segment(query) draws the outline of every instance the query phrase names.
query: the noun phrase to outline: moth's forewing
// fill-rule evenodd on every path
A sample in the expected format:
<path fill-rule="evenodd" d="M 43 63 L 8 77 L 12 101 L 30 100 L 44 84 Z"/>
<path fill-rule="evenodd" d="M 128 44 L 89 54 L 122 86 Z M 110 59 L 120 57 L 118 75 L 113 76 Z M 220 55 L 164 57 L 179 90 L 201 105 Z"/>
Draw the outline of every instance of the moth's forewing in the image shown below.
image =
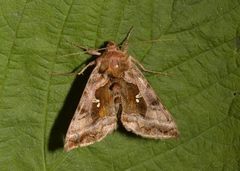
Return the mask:
<path fill-rule="evenodd" d="M 78 106 L 68 129 L 65 141 L 65 150 L 68 151 L 79 146 L 87 146 L 103 139 L 108 134 L 112 132 L 117 126 L 117 114 L 121 115 L 121 122 L 126 129 L 144 137 L 160 139 L 175 137 L 179 134 L 175 123 L 170 113 L 166 110 L 141 72 L 132 61 L 125 51 L 121 51 L 114 42 L 109 42 L 103 54 L 96 59 L 96 65 L 89 79 Z"/>
<path fill-rule="evenodd" d="M 88 81 L 80 101 L 74 115 L 67 132 L 65 140 L 65 144 L 64 149 L 68 151 L 79 146 L 86 146 L 94 143 L 103 139 L 106 135 L 110 133 L 116 128 L 117 124 L 117 118 L 115 114 L 116 113 L 114 107 L 112 99 L 107 86 L 110 79 L 102 77 L 102 75 L 98 73 L 99 69 L 99 64 L 94 69 Z"/>
<path fill-rule="evenodd" d="M 150 138 L 161 139 L 174 137 L 178 136 L 178 132 L 177 127 L 171 115 L 167 109 L 163 105 L 160 101 L 155 93 L 143 75 L 133 62 L 125 73 L 123 78 L 128 84 L 128 88 L 125 90 L 128 97 L 123 99 L 123 106 L 121 118 L 122 123 L 126 129 L 144 137 Z"/>

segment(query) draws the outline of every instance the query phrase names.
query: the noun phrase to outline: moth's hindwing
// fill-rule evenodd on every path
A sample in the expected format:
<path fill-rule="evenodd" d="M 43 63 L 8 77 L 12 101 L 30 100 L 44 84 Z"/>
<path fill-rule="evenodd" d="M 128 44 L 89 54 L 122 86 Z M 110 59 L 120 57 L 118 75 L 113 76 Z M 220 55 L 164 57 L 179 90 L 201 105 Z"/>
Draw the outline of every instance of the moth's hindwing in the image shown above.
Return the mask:
<path fill-rule="evenodd" d="M 64 149 L 68 151 L 79 146 L 86 146 L 94 143 L 103 139 L 106 135 L 110 133 L 116 128 L 117 124 L 117 118 L 115 114 L 115 110 L 113 102 L 107 86 L 109 82 L 108 78 L 104 78 L 98 71 L 100 66 L 96 66 L 93 71 L 88 81 L 80 101 L 74 115 L 67 132 L 65 140 L 65 144 Z"/>
<path fill-rule="evenodd" d="M 149 84 L 135 64 L 131 62 L 131 66 L 125 73 L 123 79 L 128 83 L 128 87 L 125 93 L 127 97 L 123 99 L 122 103 L 123 107 L 121 117 L 121 121 L 123 125 L 126 129 L 144 137 L 150 138 L 161 139 L 169 138 L 173 137 L 177 137 L 179 133 L 178 132 L 177 127 L 171 115 L 168 110 L 166 110 Z"/>

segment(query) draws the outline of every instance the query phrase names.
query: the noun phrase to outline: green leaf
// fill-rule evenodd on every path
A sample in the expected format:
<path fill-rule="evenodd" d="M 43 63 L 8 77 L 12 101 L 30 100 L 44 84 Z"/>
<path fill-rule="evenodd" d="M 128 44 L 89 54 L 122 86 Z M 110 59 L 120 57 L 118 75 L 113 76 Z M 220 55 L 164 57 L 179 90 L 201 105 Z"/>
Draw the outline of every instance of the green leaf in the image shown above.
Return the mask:
<path fill-rule="evenodd" d="M 0 0 L 0 157 L 0 170 L 139 170 L 240 170 L 240 42 L 240 2 L 236 0 L 177 0 L 144 0 L 140 1 L 134 0 L 87 0 L 53 0 L 49 1 L 31 0 Z M 171 112 L 175 119 L 181 134 L 177 140 L 151 140 L 138 137 L 121 129 L 108 136 L 102 141 L 85 148 L 79 148 L 66 153 L 62 147 L 65 134 L 87 80 L 89 74 L 77 78 L 52 75 L 53 72 L 61 73 L 72 71 L 90 57 L 83 53 L 67 57 L 62 55 L 79 52 L 79 49 L 71 45 L 67 41 L 74 42 L 84 46 L 98 48 L 103 45 L 105 41 L 110 40 L 121 42 L 132 25 L 134 29 L 129 44 L 129 53 L 137 59 L 147 68 L 158 71 L 171 73 L 167 76 L 145 75 L 165 105 Z"/>

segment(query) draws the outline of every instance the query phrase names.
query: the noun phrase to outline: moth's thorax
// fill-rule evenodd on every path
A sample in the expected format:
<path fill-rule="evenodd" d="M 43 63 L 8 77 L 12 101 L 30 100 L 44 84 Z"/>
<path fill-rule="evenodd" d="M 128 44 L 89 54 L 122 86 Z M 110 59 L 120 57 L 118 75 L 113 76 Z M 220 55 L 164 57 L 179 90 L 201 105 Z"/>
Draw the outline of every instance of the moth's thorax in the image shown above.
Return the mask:
<path fill-rule="evenodd" d="M 119 49 L 117 45 L 113 42 L 109 42 L 107 46 L 106 50 L 103 54 L 100 59 L 101 60 L 100 65 L 99 72 L 102 73 L 115 77 L 122 77 L 124 71 L 128 70 L 129 66 L 129 59 L 127 54 Z"/>

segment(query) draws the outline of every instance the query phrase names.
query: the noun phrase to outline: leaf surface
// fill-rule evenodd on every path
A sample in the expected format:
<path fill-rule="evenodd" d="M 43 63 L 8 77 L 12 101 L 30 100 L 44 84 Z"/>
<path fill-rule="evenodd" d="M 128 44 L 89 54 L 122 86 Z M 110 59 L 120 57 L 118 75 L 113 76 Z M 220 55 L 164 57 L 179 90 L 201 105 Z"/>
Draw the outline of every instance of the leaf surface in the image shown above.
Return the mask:
<path fill-rule="evenodd" d="M 0 0 L 0 7 L 0 152 L 0 166 L 1 170 L 118 170 L 239 170 L 240 154 L 240 24 L 240 2 L 236 0 L 213 1 L 209 0 L 161 0 L 157 1 L 151 0 L 138 1 L 134 0 L 97 0 L 71 0 L 67 1 L 61 0 L 41 1 L 37 0 Z M 104 45 L 105 41 L 112 40 L 120 43 L 126 35 L 131 26 L 135 27 L 129 41 L 129 53 L 141 62 L 148 69 L 169 73 L 169 76 L 145 75 L 162 101 L 171 112 L 175 119 L 181 134 L 178 139 L 161 141 L 145 139 L 119 129 L 100 142 L 85 148 L 78 148 L 67 153 L 63 151 L 63 140 L 69 124 L 82 93 L 90 72 L 80 77 L 73 77 L 57 76 L 52 74 L 72 71 L 90 57 L 67 42 L 74 42 L 87 47 L 98 48 Z M 79 53 L 78 55 L 62 56 L 72 53 Z"/>

